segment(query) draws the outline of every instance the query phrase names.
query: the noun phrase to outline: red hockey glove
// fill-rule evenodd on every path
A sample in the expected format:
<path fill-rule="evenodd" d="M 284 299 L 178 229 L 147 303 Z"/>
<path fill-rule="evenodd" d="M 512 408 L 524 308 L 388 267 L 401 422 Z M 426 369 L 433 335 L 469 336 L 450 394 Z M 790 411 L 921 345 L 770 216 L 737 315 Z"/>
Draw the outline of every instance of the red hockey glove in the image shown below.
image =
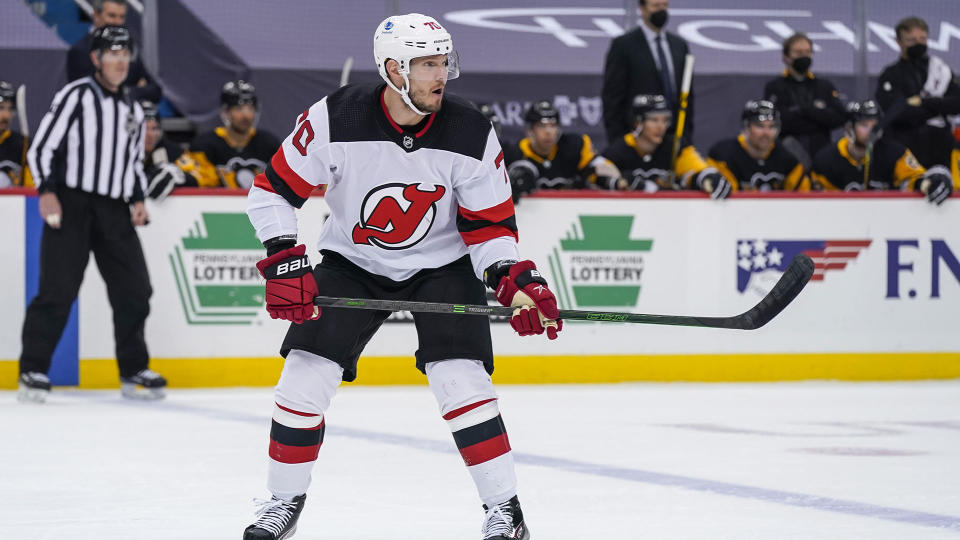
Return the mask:
<path fill-rule="evenodd" d="M 555 339 L 562 326 L 555 296 L 548 288 L 546 282 L 532 261 L 526 260 L 521 262 L 502 261 L 490 267 L 486 272 L 487 284 L 494 288 L 497 298 L 503 306 L 516 307 L 510 321 L 511 326 L 521 336 L 541 334 L 546 330 L 549 339 Z"/>
<path fill-rule="evenodd" d="M 301 244 L 274 254 L 260 261 L 256 265 L 262 277 L 266 278 L 266 308 L 272 318 L 288 320 L 299 324 L 307 320 L 319 318 L 320 308 L 313 305 L 313 299 L 318 295 L 318 290 L 309 260 L 305 254 L 305 246 Z"/>

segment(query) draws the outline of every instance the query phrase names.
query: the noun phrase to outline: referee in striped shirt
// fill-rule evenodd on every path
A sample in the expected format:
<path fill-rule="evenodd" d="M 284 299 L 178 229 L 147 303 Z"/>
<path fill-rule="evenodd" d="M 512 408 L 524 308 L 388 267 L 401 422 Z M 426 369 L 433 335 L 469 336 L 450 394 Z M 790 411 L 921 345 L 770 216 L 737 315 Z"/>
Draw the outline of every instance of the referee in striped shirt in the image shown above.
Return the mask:
<path fill-rule="evenodd" d="M 91 250 L 106 284 L 113 315 L 117 357 L 124 397 L 161 398 L 167 381 L 148 368 L 149 358 L 143 334 L 152 291 L 143 252 L 134 226 L 147 224 L 148 215 L 143 202 L 146 181 L 143 169 L 144 149 L 144 112 L 121 86 L 129 71 L 132 49 L 129 31 L 121 26 L 106 26 L 96 30 L 90 43 L 91 58 L 96 68 L 95 74 L 69 83 L 55 96 L 51 107 L 42 120 L 27 156 L 38 189 L 40 213 L 45 222 L 41 241 L 39 291 L 27 309 L 22 335 L 23 347 L 20 362 L 20 396 L 23 401 L 44 401 L 51 387 L 47 377 L 53 352 L 63 332 L 71 307 L 78 294 Z"/>

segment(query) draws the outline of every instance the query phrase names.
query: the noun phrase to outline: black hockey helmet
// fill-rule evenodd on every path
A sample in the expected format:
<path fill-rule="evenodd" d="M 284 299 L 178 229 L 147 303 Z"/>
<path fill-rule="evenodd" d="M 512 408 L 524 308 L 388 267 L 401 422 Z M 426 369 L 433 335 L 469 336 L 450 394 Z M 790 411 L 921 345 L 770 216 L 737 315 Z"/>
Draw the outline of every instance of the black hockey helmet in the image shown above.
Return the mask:
<path fill-rule="evenodd" d="M 853 101 L 847 104 L 845 108 L 847 121 L 853 123 L 866 119 L 878 119 L 882 118 L 882 112 L 878 104 L 873 100 L 867 100 L 860 102 Z"/>
<path fill-rule="evenodd" d="M 751 100 L 746 102 L 741 117 L 745 127 L 751 123 L 773 120 L 778 127 L 781 125 L 780 113 L 775 107 L 774 102 L 767 100 Z"/>
<path fill-rule="evenodd" d="M 158 109 L 156 104 L 151 101 L 143 100 L 139 102 L 144 112 L 144 116 L 145 120 L 153 119 L 154 121 L 159 119 Z"/>
<path fill-rule="evenodd" d="M 13 86 L 8 82 L 4 81 L 0 81 L 0 102 L 10 102 L 15 108 L 16 102 L 16 92 Z"/>
<path fill-rule="evenodd" d="M 527 126 L 532 126 L 539 123 L 550 124 L 559 124 L 559 113 L 552 103 L 546 100 L 542 100 L 534 103 L 529 106 L 524 115 L 524 121 Z"/>
<path fill-rule="evenodd" d="M 490 121 L 493 126 L 497 136 L 499 139 L 501 136 L 502 128 L 502 124 L 500 119 L 496 112 L 490 104 L 481 104 L 479 107 L 480 112 Z"/>
<path fill-rule="evenodd" d="M 255 88 L 252 84 L 243 80 L 236 80 L 225 83 L 222 88 L 220 99 L 221 107 L 228 108 L 246 104 L 250 104 L 257 108 L 258 106 L 258 101 Z"/>
<path fill-rule="evenodd" d="M 647 115 L 660 113 L 671 114 L 671 110 L 663 95 L 656 95 L 642 94 L 634 97 L 631 108 L 631 112 L 635 121 L 641 122 L 645 119 Z"/>
<path fill-rule="evenodd" d="M 126 49 L 133 53 L 133 48 L 132 39 L 129 30 L 122 26 L 104 26 L 94 30 L 90 43 L 90 52 L 98 52 L 106 50 L 110 50 L 114 51 Z"/>

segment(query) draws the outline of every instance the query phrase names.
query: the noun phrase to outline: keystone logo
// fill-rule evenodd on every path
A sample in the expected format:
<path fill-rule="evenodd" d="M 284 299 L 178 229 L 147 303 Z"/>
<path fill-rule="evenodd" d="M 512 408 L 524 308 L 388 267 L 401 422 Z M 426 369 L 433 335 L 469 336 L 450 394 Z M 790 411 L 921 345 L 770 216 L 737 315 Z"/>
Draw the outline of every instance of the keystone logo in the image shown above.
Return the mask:
<path fill-rule="evenodd" d="M 641 288 L 641 279 L 645 263 L 645 254 L 652 249 L 653 239 L 635 239 L 629 238 L 634 216 L 601 216 L 581 215 L 564 238 L 548 257 L 553 280 L 561 308 L 592 307 L 633 307 L 637 304 Z"/>
<path fill-rule="evenodd" d="M 242 213 L 202 213 L 201 218 L 174 249 L 169 258 L 186 319 L 189 324 L 203 324 L 240 325 L 249 324 L 262 312 L 264 301 L 264 289 L 255 265 L 263 254 L 263 249 L 246 215 Z"/>

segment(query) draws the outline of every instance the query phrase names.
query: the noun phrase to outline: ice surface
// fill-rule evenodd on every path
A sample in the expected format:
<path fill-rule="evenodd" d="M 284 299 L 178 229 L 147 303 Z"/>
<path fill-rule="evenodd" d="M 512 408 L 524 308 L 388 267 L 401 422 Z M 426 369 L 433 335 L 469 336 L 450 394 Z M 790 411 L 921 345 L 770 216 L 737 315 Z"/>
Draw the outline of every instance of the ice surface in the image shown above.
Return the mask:
<path fill-rule="evenodd" d="M 499 386 L 503 415 L 517 460 L 521 501 L 534 539 L 811 539 L 960 539 L 960 381 L 905 383 L 659 384 L 528 386 Z M 17 404 L 14 392 L 0 392 L 0 521 L 3 539 L 238 539 L 252 517 L 251 497 L 265 497 L 265 459 L 273 394 L 269 389 L 173 390 L 163 403 L 141 403 L 121 399 L 118 391 L 102 392 L 56 389 L 46 405 Z M 477 495 L 427 387 L 342 387 L 326 417 L 327 432 L 296 539 L 355 539 L 478 540 L 482 514 Z"/>

